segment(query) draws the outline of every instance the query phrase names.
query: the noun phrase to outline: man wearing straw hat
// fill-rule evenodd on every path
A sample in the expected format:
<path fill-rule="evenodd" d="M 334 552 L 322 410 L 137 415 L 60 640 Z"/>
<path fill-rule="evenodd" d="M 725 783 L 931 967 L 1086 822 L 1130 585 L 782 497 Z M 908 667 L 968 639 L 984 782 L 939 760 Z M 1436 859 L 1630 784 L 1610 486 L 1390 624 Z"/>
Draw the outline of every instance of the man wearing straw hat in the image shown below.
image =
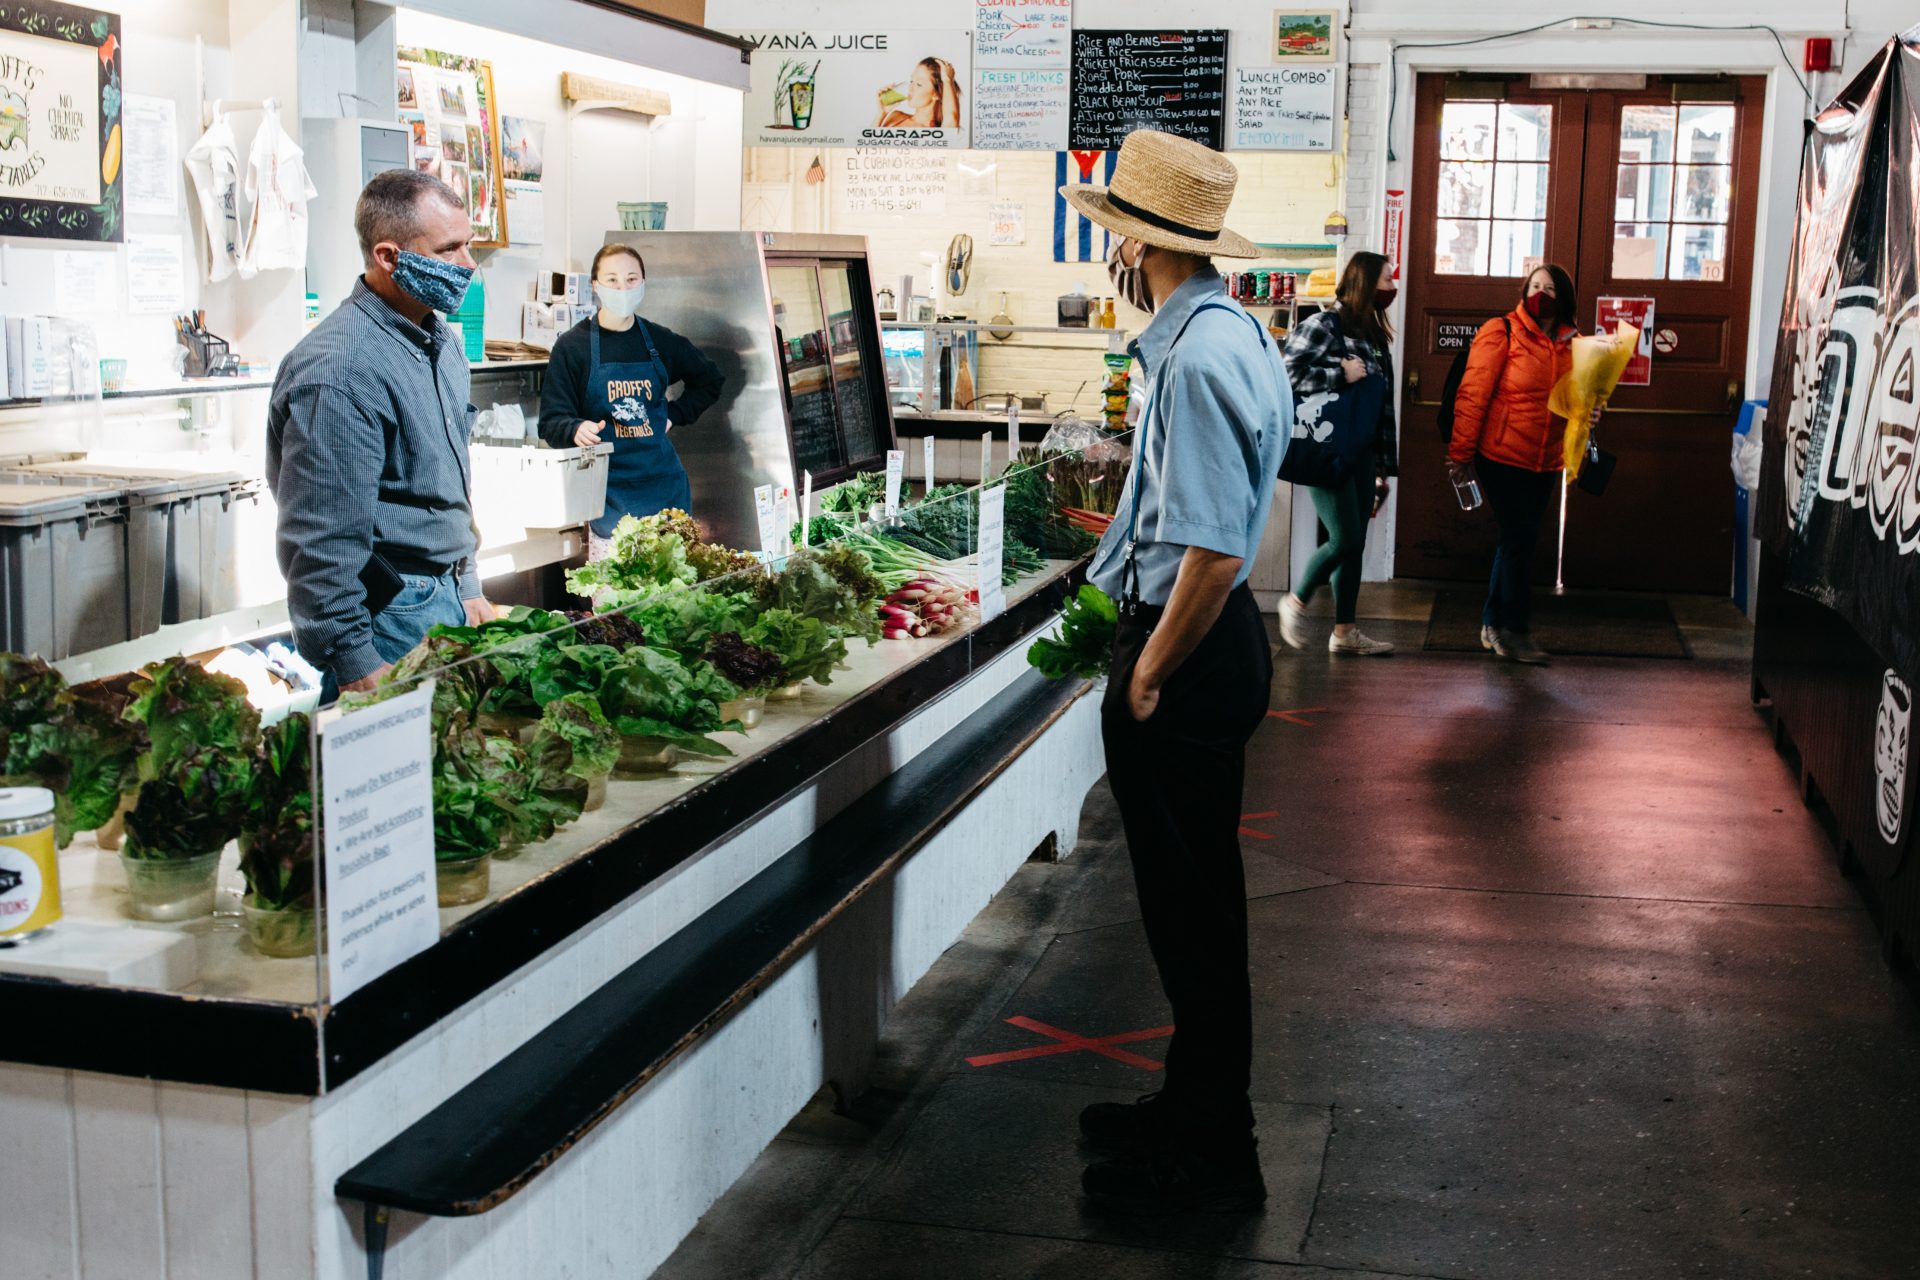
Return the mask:
<path fill-rule="evenodd" d="M 1265 1198 L 1249 1097 L 1252 1043 L 1245 886 L 1238 836 L 1247 742 L 1267 710 L 1272 667 L 1267 631 L 1247 583 L 1293 420 L 1291 392 L 1280 358 L 1260 324 L 1228 297 L 1211 256 L 1255 258 L 1256 246 L 1223 225 L 1238 174 L 1226 157 L 1191 141 L 1144 129 L 1128 136 L 1120 150 L 1111 187 L 1065 186 L 1061 194 L 1087 217 L 1119 236 L 1108 263 L 1119 295 L 1154 317 L 1130 348 L 1149 390 L 1133 434 L 1135 461 L 1115 518 L 1094 559 L 1090 577 L 1118 603 L 1121 615 L 1102 716 L 1109 780 L 1121 812 L 1147 937 L 1175 1023 L 1162 1090 L 1131 1105 L 1098 1102 L 1081 1113 L 1081 1130 L 1090 1144 L 1117 1154 L 1088 1167 L 1082 1184 L 1096 1207 L 1127 1212 L 1255 1210 Z"/>

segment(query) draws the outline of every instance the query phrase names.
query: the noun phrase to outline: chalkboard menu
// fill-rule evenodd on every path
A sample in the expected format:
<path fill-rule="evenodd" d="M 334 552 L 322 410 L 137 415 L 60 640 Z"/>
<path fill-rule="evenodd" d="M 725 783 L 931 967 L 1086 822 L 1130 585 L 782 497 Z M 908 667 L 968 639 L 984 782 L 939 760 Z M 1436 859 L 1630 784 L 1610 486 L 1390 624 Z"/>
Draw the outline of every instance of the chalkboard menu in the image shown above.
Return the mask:
<path fill-rule="evenodd" d="M 1223 30 L 1188 31 L 1091 30 L 1076 28 L 1073 33 L 1073 64 L 1069 148 L 1076 150 L 1116 149 L 1128 133 L 1140 128 L 1156 129 L 1197 141 L 1215 149 L 1223 149 L 1227 106 L 1227 32 Z"/>

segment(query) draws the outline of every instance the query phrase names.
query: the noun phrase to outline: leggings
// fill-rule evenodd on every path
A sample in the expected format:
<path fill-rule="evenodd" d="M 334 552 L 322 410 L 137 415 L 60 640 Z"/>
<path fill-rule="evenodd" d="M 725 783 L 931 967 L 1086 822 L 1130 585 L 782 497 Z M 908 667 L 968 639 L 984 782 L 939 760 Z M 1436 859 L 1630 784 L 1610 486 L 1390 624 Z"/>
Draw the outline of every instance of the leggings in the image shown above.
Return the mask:
<path fill-rule="evenodd" d="M 1346 624 L 1355 620 L 1362 573 L 1364 547 L 1371 516 L 1375 476 L 1370 457 L 1363 457 L 1347 480 L 1332 490 L 1315 487 L 1308 490 L 1319 521 L 1328 530 L 1328 541 L 1316 548 L 1294 593 L 1301 601 L 1310 601 L 1314 593 L 1330 579 L 1334 590 L 1337 623 Z"/>

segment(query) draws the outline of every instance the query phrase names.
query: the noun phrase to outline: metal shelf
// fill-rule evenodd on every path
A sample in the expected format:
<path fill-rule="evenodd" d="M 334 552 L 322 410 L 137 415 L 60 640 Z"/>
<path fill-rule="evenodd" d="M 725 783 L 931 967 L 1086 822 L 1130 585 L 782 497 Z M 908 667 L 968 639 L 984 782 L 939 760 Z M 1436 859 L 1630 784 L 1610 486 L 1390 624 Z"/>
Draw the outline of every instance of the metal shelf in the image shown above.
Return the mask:
<path fill-rule="evenodd" d="M 273 380 L 264 376 L 198 379 L 150 387 L 132 387 L 98 394 L 68 394 L 0 399 L 0 409 L 31 407 L 45 405 L 81 403 L 97 399 L 108 400 L 151 398 L 185 398 L 234 391 L 271 389 Z"/>

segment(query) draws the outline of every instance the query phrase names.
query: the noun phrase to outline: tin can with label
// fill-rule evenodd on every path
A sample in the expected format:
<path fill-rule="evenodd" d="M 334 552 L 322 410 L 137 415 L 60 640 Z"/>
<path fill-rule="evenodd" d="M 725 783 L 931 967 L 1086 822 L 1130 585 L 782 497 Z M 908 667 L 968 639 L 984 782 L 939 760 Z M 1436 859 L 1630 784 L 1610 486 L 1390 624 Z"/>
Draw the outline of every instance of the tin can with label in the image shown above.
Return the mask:
<path fill-rule="evenodd" d="M 0 947 L 12 946 L 42 934 L 62 917 L 53 811 L 55 798 L 50 790 L 36 787 L 0 788 Z"/>

